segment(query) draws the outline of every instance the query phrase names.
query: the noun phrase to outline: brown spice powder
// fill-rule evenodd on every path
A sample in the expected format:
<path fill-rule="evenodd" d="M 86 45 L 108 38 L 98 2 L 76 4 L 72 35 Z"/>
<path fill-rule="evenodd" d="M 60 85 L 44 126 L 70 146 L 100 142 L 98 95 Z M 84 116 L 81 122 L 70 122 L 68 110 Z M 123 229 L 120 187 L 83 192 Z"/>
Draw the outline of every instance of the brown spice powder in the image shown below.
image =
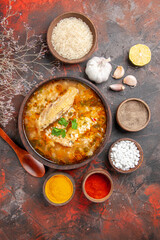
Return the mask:
<path fill-rule="evenodd" d="M 135 131 L 138 129 L 139 129 L 145 125 L 149 117 L 149 115 L 148 111 L 146 107 L 143 103 L 140 102 L 135 100 L 132 100 L 125 103 L 120 107 L 118 117 L 119 121 L 124 127 L 125 128 Z"/>

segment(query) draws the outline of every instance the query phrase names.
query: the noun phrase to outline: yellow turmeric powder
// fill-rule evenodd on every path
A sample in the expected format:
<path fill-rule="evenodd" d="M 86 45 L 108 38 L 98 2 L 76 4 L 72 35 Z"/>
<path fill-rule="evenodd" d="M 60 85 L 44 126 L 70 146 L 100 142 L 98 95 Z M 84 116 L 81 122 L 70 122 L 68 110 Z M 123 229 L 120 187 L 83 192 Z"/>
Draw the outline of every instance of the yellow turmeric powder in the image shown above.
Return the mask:
<path fill-rule="evenodd" d="M 47 197 L 51 202 L 59 204 L 63 203 L 67 201 L 71 198 L 73 191 L 73 185 L 71 181 L 67 176 L 58 174 L 53 176 L 47 181 L 47 182 L 45 186 L 45 192 Z"/>

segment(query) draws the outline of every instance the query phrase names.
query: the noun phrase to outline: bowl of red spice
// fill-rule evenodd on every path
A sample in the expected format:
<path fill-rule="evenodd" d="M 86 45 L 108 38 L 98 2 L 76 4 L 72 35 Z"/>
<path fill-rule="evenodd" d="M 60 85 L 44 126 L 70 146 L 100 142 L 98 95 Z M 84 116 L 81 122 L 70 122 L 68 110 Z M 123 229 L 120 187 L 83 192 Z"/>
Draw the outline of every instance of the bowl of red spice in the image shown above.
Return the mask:
<path fill-rule="evenodd" d="M 87 199 L 95 203 L 101 203 L 107 200 L 111 195 L 113 191 L 113 182 L 110 175 L 106 170 L 99 168 L 97 169 L 92 170 L 88 172 L 87 172 L 83 179 L 82 188 L 83 192 Z"/>

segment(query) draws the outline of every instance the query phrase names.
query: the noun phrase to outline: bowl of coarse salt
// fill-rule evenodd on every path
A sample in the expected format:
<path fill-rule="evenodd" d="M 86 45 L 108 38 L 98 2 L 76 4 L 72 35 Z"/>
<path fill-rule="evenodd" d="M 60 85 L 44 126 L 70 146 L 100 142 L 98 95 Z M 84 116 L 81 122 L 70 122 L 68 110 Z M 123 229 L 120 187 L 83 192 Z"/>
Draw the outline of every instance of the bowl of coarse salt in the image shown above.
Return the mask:
<path fill-rule="evenodd" d="M 108 157 L 110 163 L 113 168 L 117 171 L 121 173 L 130 173 L 138 169 L 141 165 L 143 161 L 143 152 L 142 148 L 139 143 L 132 139 L 128 138 L 121 138 L 112 144 L 109 150 Z"/>
<path fill-rule="evenodd" d="M 66 63 L 73 64 L 82 62 L 86 60 L 91 56 L 95 49 L 97 45 L 97 34 L 96 29 L 94 25 L 90 19 L 86 16 L 80 13 L 74 12 L 67 12 L 61 15 L 60 15 L 53 20 L 50 25 L 48 29 L 47 36 L 47 40 L 48 46 L 52 55 L 61 61 Z"/>

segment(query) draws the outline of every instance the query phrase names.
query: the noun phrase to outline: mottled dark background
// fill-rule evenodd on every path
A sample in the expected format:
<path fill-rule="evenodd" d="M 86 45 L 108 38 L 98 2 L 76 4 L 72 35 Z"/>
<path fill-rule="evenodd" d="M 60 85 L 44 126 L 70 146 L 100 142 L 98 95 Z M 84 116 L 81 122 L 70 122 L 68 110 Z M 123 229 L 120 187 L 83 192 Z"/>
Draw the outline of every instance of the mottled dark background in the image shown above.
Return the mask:
<path fill-rule="evenodd" d="M 138 79 L 138 85 L 133 89 L 127 86 L 124 92 L 113 92 L 108 89 L 109 84 L 117 82 L 110 76 L 108 81 L 98 86 L 110 103 L 113 119 L 113 128 L 110 140 L 106 146 L 105 151 L 91 163 L 79 169 L 68 172 L 74 177 L 76 184 L 76 192 L 72 201 L 65 206 L 57 208 L 48 204 L 42 194 L 42 185 L 47 176 L 55 170 L 47 168 L 45 176 L 41 179 L 34 178 L 24 171 L 12 149 L 0 138 L 0 240 L 100 240 L 139 240 L 148 239 L 152 240 L 160 238 L 160 167 L 159 163 L 160 159 L 160 69 L 160 0 L 154 0 L 79 0 L 18 0 L 11 3 L 13 13 L 17 11 L 17 15 L 9 17 L 8 28 L 13 28 L 15 40 L 19 34 L 20 38 L 16 44 L 25 45 L 26 28 L 24 22 L 31 28 L 38 37 L 41 33 L 44 43 L 47 29 L 53 18 L 66 11 L 79 11 L 84 13 L 95 23 L 98 33 L 98 46 L 94 55 L 96 56 L 111 57 L 113 70 L 119 65 L 123 65 L 127 74 L 132 74 Z M 123 137 L 129 137 L 138 141 L 142 146 L 144 153 L 144 161 L 142 165 L 136 172 L 126 175 L 116 173 L 108 169 L 112 176 L 114 184 L 114 191 L 112 197 L 106 202 L 102 204 L 94 204 L 85 199 L 81 189 L 82 176 L 90 169 L 100 167 L 106 168 L 107 161 L 107 152 L 112 142 Z M 151 121 L 145 129 L 136 133 L 123 132 L 116 123 L 115 118 L 116 109 L 120 102 L 130 97 L 138 97 L 147 102 L 151 110 Z M 29 60 L 33 70 L 22 71 L 21 75 L 25 79 L 20 88 L 25 88 L 25 84 L 39 82 L 42 74 L 44 79 L 65 75 L 87 77 L 84 73 L 86 62 L 78 65 L 67 65 L 57 62 L 50 54 L 46 52 L 43 59 L 42 65 L 35 63 L 31 63 L 31 55 Z M 23 147 L 18 132 L 17 126 L 18 112 L 25 93 L 14 94 L 14 90 L 11 97 L 14 109 L 10 118 L 9 112 L 4 115 L 8 114 L 7 123 L 3 124 L 3 110 L 0 115 L 2 127 L 19 146 Z M 152 61 L 147 65 L 140 68 L 131 65 L 128 60 L 128 52 L 131 46 L 138 43 L 144 43 L 150 47 L 152 54 Z M 6 15 L 6 7 L 10 5 L 7 0 L 1 0 L 0 10 L 3 19 Z M 54 68 L 52 72 L 44 68 L 44 64 L 48 64 L 49 69 Z M 2 89 L 4 79 L 1 71 L 0 76 Z M 0 50 L 0 65 L 4 64 L 2 55 Z M 19 76 L 13 73 L 13 78 L 19 80 Z M 39 73 L 39 77 L 35 77 L 35 71 Z"/>

